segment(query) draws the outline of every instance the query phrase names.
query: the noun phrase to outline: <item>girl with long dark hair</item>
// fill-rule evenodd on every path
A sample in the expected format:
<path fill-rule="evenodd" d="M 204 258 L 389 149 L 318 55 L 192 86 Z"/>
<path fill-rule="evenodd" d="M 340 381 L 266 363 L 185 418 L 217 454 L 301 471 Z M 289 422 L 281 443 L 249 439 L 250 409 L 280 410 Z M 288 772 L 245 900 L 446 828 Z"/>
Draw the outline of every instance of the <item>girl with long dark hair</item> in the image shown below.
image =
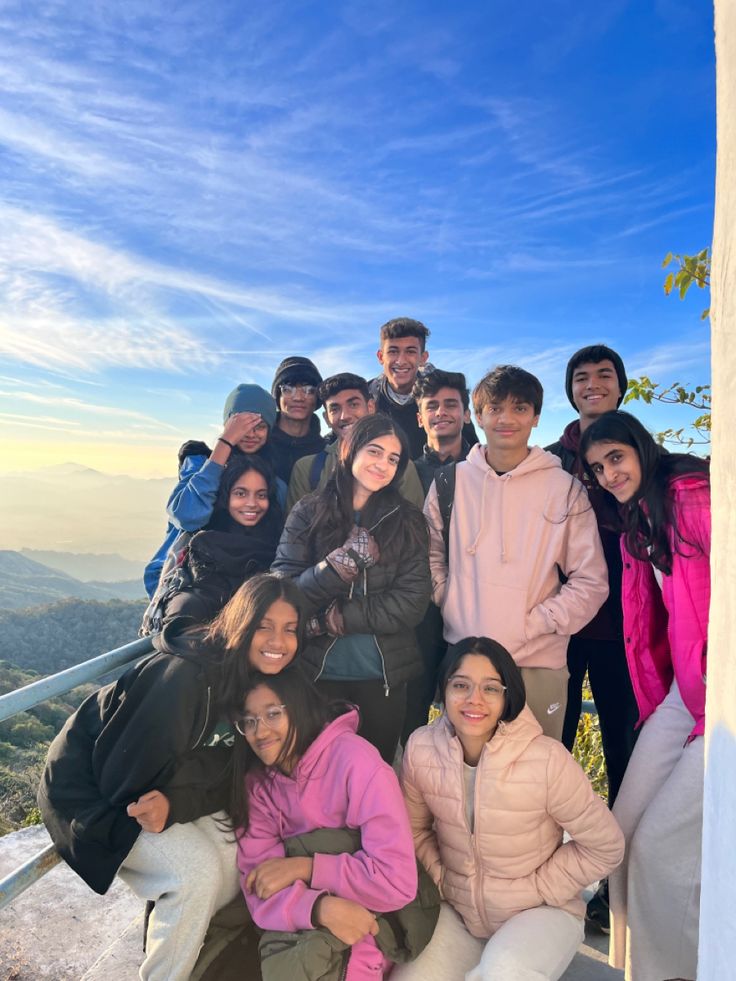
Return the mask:
<path fill-rule="evenodd" d="M 158 586 L 144 616 L 141 633 L 156 633 L 176 617 L 186 616 L 198 623 L 207 623 L 214 617 L 246 579 L 259 572 L 267 571 L 273 561 L 283 525 L 283 519 L 274 472 L 268 463 L 258 456 L 240 454 L 231 460 L 222 477 L 212 517 L 203 529 L 193 534 L 184 532 L 172 547 L 163 568 Z"/>
<path fill-rule="evenodd" d="M 379 931 L 375 915 L 398 910 L 414 899 L 417 889 L 417 871 L 410 830 L 397 778 L 372 745 L 357 735 L 358 714 L 351 706 L 330 704 L 304 677 L 300 669 L 293 668 L 276 675 L 253 677 L 246 688 L 243 711 L 235 723 L 243 738 L 236 748 L 236 766 L 247 779 L 247 813 L 236 805 L 243 822 L 238 834 L 238 863 L 247 904 L 258 928 L 279 931 L 277 948 L 293 945 L 304 975 L 312 977 L 310 961 L 332 946 L 314 934 L 321 927 L 348 947 L 335 951 L 330 968 L 320 959 L 319 977 L 338 977 L 353 981 L 383 978 L 391 964 L 374 939 Z M 352 851 L 325 851 L 303 847 L 304 854 L 287 857 L 287 841 L 322 829 L 337 833 L 347 828 L 360 835 Z M 261 957 L 268 957 L 270 977 L 286 975 L 288 969 L 276 970 L 276 953 L 269 952 L 267 936 L 261 943 Z"/>
<path fill-rule="evenodd" d="M 289 513 L 272 570 L 294 579 L 305 599 L 310 619 L 304 658 L 320 688 L 331 698 L 345 699 L 357 705 L 361 713 L 360 734 L 375 745 L 385 760 L 392 761 L 401 731 L 406 707 L 406 682 L 423 670 L 413 631 L 428 606 L 431 586 L 428 559 L 428 533 L 422 512 L 400 495 L 397 488 L 410 456 L 405 436 L 386 416 L 378 414 L 360 418 L 340 447 L 337 467 L 322 490 L 303 498 Z"/>
<path fill-rule="evenodd" d="M 212 913 L 238 895 L 236 844 L 225 814 L 231 800 L 233 727 L 230 720 L 241 711 L 251 673 L 277 673 L 297 656 L 304 628 L 299 593 L 292 583 L 267 574 L 251 578 L 239 590 L 208 629 L 182 634 L 167 627 L 154 641 L 159 650 L 126 671 L 120 679 L 87 698 L 67 722 L 50 747 L 38 797 L 43 820 L 61 856 L 92 889 L 104 895 L 117 873 L 139 897 L 156 902 L 147 935 L 146 957 L 139 975 L 151 981 L 183 981 L 191 975 Z"/>
<path fill-rule="evenodd" d="M 625 968 L 628 981 L 660 981 L 662 977 L 696 978 L 697 964 L 701 837 L 702 829 L 707 632 L 710 595 L 710 489 L 708 461 L 689 454 L 666 454 L 634 416 L 619 411 L 605 414 L 584 432 L 579 450 L 587 468 L 618 505 L 622 535 L 623 573 L 622 594 L 627 661 L 640 714 L 641 731 L 613 809 L 626 837 L 626 855 L 623 865 L 609 880 L 612 934 L 609 960 L 614 967 Z"/>
<path fill-rule="evenodd" d="M 401 779 L 418 858 L 440 888 L 444 901 L 434 938 L 413 965 L 399 966 L 391 977 L 397 981 L 557 981 L 565 972 L 584 936 L 582 890 L 615 868 L 623 855 L 623 839 L 616 822 L 577 763 L 559 741 L 546 736 L 527 704 L 523 677 L 511 654 L 500 644 L 485 637 L 467 637 L 449 650 L 441 686 L 444 714 L 439 720 L 414 732 L 406 744 Z"/>

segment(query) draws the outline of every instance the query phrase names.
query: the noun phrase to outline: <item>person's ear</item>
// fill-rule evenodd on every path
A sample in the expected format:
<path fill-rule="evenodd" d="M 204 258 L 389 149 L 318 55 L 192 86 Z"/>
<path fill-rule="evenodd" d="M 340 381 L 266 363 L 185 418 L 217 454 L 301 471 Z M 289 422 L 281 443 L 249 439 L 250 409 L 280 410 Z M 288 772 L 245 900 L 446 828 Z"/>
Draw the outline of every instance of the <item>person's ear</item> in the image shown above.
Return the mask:
<path fill-rule="evenodd" d="M 379 349 L 376 353 L 377 358 L 382 365 L 384 364 L 384 356 L 382 348 L 379 348 Z"/>
<path fill-rule="evenodd" d="M 420 355 L 419 364 L 424 365 L 427 361 L 429 357 L 429 351 L 425 349 Z"/>
<path fill-rule="evenodd" d="M 466 409 L 463 414 L 463 420 L 464 424 L 469 424 L 471 421 L 471 416 L 470 409 Z"/>
<path fill-rule="evenodd" d="M 367 399 L 367 414 L 372 415 L 376 413 L 376 401 L 372 398 Z"/>

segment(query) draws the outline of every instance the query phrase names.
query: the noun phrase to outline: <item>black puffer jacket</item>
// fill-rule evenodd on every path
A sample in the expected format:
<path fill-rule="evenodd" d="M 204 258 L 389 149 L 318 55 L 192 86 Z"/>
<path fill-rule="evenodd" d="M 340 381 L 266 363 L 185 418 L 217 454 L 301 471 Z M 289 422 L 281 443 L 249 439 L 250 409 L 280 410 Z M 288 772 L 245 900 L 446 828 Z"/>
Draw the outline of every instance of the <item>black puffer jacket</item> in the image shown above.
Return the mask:
<path fill-rule="evenodd" d="M 232 523 L 233 531 L 207 529 L 197 532 L 189 543 L 185 560 L 192 581 L 167 598 L 163 608 L 163 623 L 167 624 L 180 615 L 190 617 L 200 623 L 209 622 L 222 608 L 245 581 L 258 573 L 268 571 L 275 555 L 282 525 L 280 512 L 276 515 L 267 514 L 254 529 L 243 529 Z"/>
<path fill-rule="evenodd" d="M 138 822 L 126 814 L 126 806 L 151 790 L 160 790 L 169 799 L 170 811 L 167 825 L 189 822 L 225 807 L 229 789 L 231 748 L 222 740 L 208 746 L 218 722 L 213 703 L 215 665 L 204 656 L 194 654 L 187 636 L 177 636 L 178 625 L 172 625 L 155 642 L 166 651 L 177 649 L 182 653 L 155 652 L 125 672 L 119 679 L 86 699 L 52 742 L 38 793 L 38 803 L 47 829 L 62 858 L 95 891 L 104 895 L 141 831 Z"/>
<path fill-rule="evenodd" d="M 405 550 L 396 564 L 389 565 L 381 561 L 363 572 L 363 595 L 354 595 L 350 585 L 344 582 L 321 555 L 314 555 L 307 542 L 307 530 L 311 525 L 316 509 L 316 495 L 309 495 L 297 503 L 290 513 L 281 537 L 272 571 L 294 579 L 304 597 L 308 616 L 324 611 L 337 597 L 342 612 L 346 634 L 372 634 L 382 655 L 386 686 L 399 685 L 420 674 L 424 667 L 417 648 L 414 628 L 422 619 L 432 595 L 428 556 L 428 545 L 418 545 Z M 316 679 L 321 673 L 327 652 L 336 638 L 326 634 L 309 639 L 302 661 L 314 669 Z M 405 501 L 401 507 L 412 507 Z"/>

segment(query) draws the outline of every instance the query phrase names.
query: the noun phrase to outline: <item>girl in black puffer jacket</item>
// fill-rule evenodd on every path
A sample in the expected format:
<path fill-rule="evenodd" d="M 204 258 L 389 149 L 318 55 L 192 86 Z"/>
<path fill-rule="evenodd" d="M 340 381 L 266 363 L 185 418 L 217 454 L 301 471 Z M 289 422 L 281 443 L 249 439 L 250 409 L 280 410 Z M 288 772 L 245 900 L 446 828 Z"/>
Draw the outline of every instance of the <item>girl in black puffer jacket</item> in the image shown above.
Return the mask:
<path fill-rule="evenodd" d="M 423 670 L 413 631 L 427 608 L 431 590 L 426 523 L 421 512 L 396 491 L 410 456 L 405 436 L 386 415 L 369 415 L 358 421 L 340 447 L 337 467 L 323 489 L 300 500 L 288 516 L 272 571 L 295 579 L 312 617 L 304 660 L 314 672 L 316 682 L 330 698 L 353 701 L 361 711 L 361 734 L 377 747 L 386 761 L 391 762 L 401 733 L 406 706 L 406 682 Z"/>
<path fill-rule="evenodd" d="M 241 455 L 232 460 L 223 475 L 213 515 L 205 528 L 191 535 L 184 533 L 176 540 L 164 565 L 159 584 L 143 619 L 141 635 L 157 632 L 176 617 L 186 616 L 199 623 L 207 623 L 218 613 L 244 581 L 257 573 L 267 571 L 273 561 L 283 524 L 282 511 L 277 499 L 276 478 L 269 464 L 257 456 Z"/>

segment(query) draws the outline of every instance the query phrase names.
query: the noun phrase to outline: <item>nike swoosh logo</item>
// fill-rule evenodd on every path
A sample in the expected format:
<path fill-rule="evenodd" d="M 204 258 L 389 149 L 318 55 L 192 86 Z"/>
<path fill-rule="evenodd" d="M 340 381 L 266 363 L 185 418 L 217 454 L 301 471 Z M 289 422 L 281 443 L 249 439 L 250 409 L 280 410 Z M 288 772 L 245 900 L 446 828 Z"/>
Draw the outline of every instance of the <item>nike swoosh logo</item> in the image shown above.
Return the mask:
<path fill-rule="evenodd" d="M 550 715 L 557 711 L 560 707 L 561 703 L 557 702 L 558 703 L 551 703 L 547 709 L 547 714 Z"/>

